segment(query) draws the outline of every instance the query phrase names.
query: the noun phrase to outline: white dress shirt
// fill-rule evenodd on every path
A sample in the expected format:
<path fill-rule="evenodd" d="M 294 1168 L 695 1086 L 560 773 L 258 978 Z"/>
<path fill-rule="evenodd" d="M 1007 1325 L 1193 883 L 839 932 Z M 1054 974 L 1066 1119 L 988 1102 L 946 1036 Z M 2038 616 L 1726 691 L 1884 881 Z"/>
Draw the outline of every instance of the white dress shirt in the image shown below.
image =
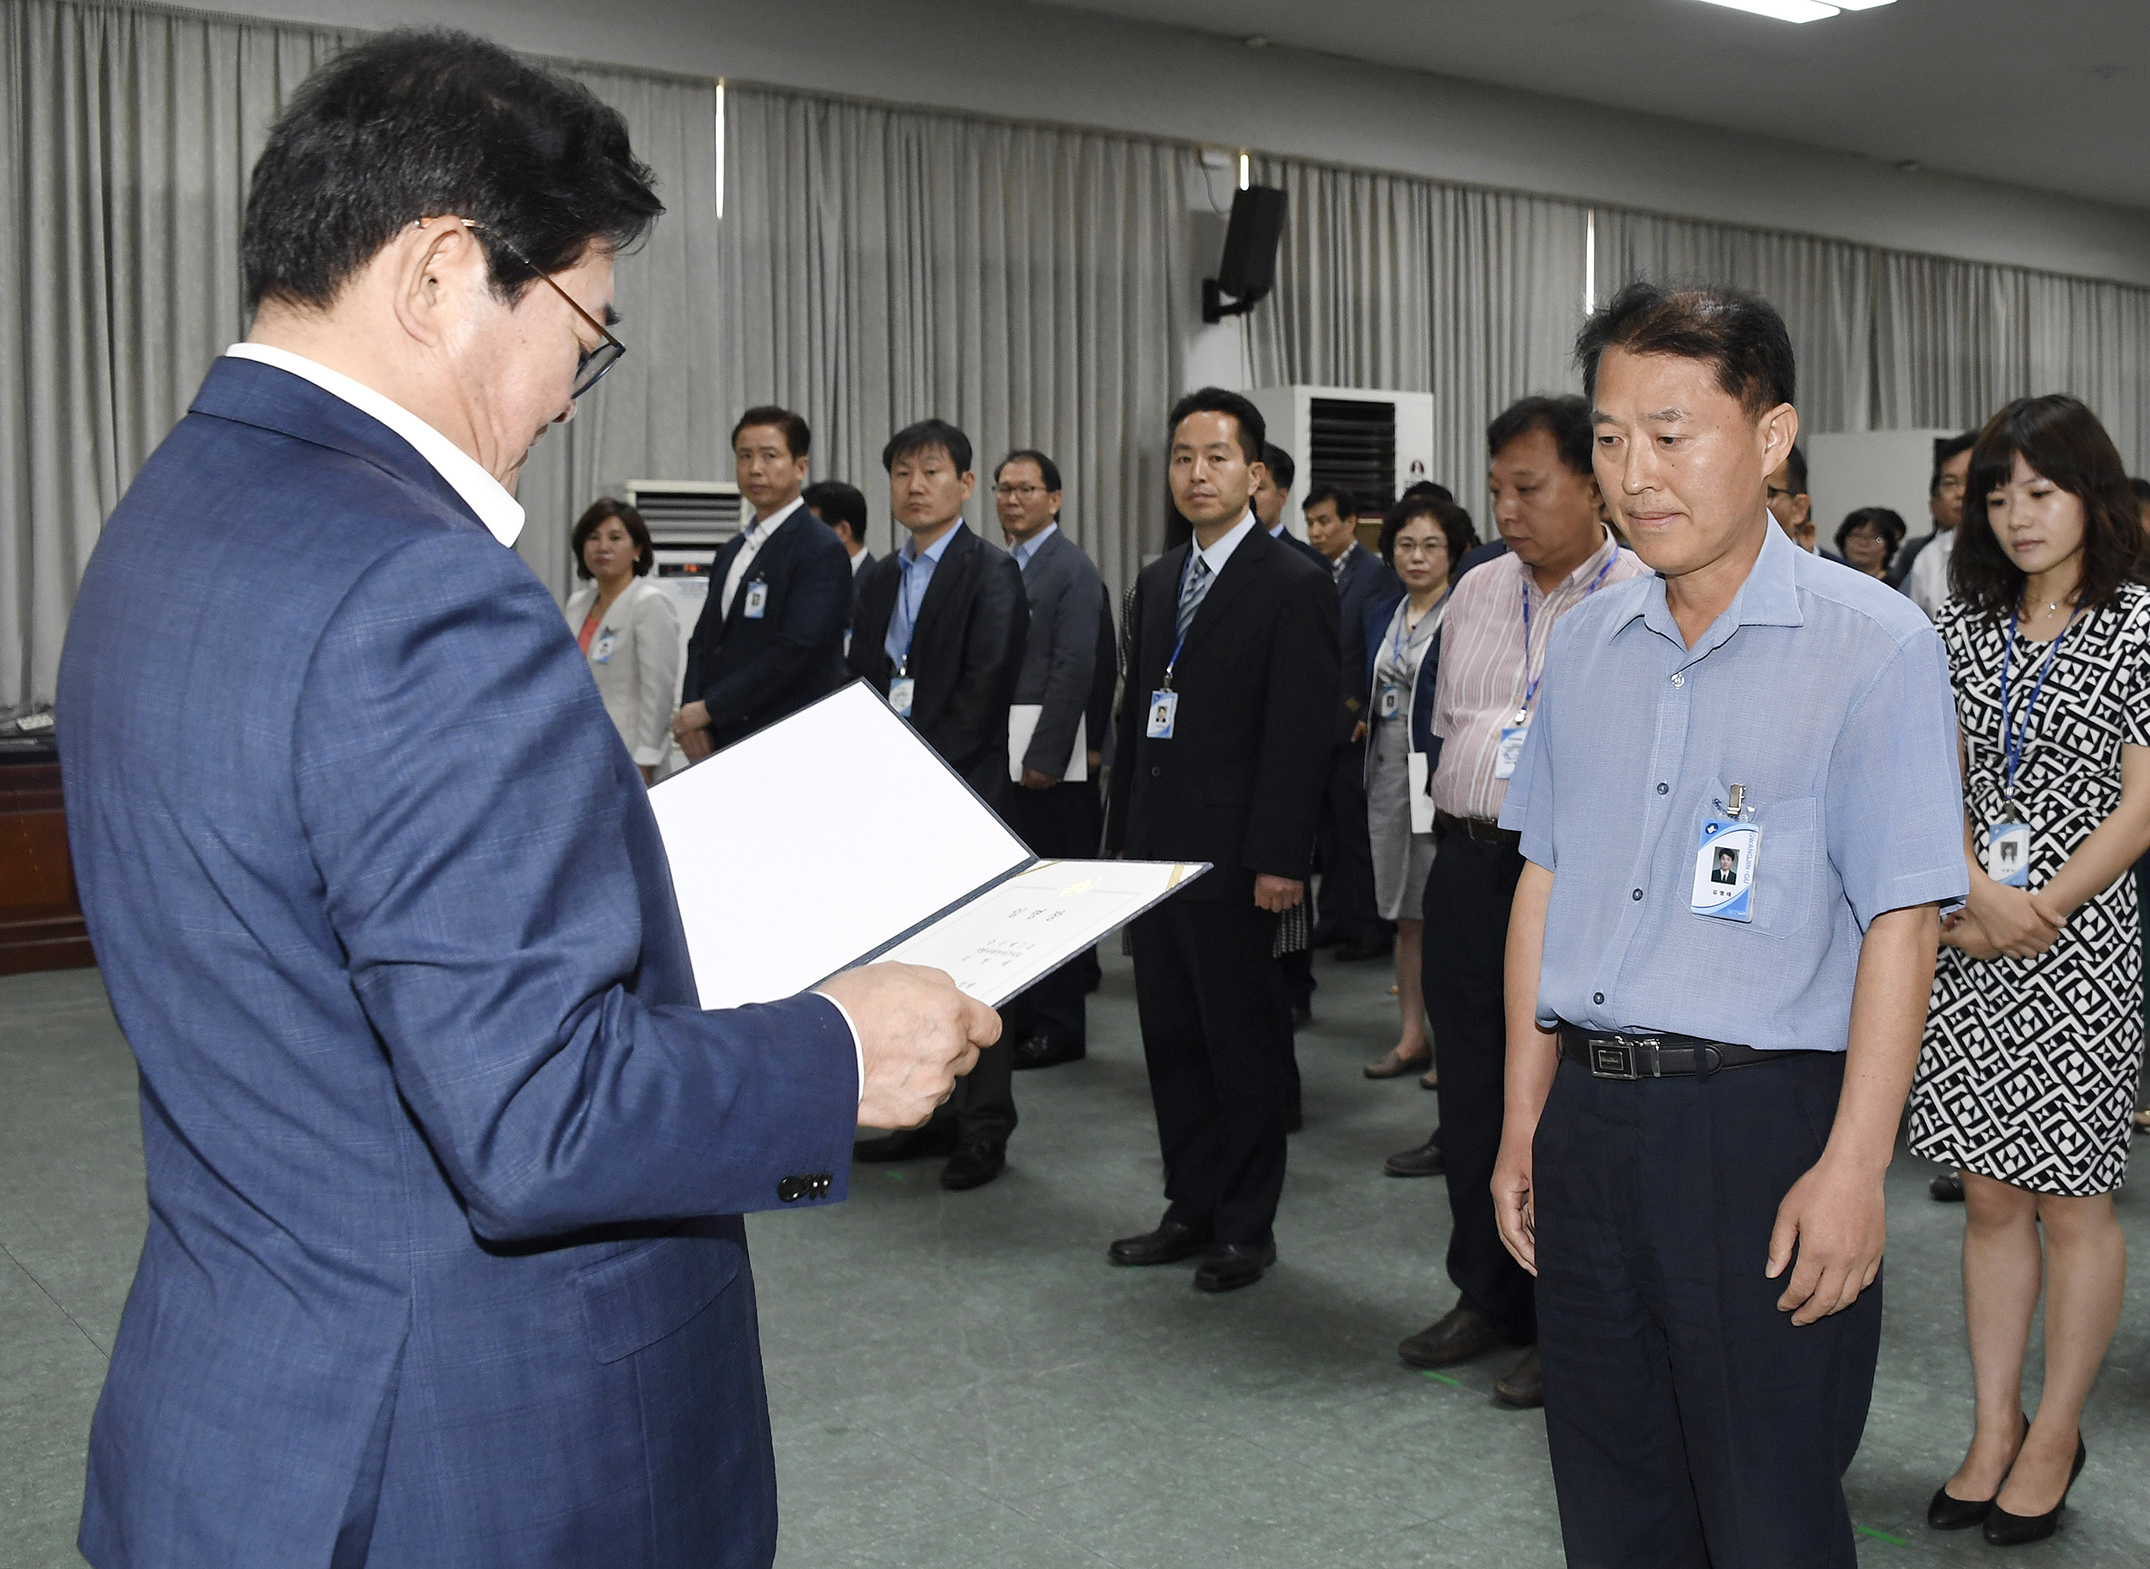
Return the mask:
<path fill-rule="evenodd" d="M 1933 620 L 1949 597 L 1949 567 L 1956 531 L 1952 529 L 1937 533 L 1915 558 L 1904 586 L 1905 593 Z"/>
<path fill-rule="evenodd" d="M 1221 571 L 1231 555 L 1256 524 L 1256 516 L 1250 508 L 1238 524 L 1209 547 L 1198 551 L 1214 578 Z"/>
<path fill-rule="evenodd" d="M 228 347 L 225 355 L 256 361 L 301 377 L 363 412 L 406 440 L 464 500 L 501 545 L 513 546 L 525 523 L 525 511 L 512 495 L 473 458 L 428 424 L 376 390 L 303 356 L 270 345 L 242 342 Z"/>
<path fill-rule="evenodd" d="M 728 618 L 739 587 L 752 560 L 773 534 L 804 506 L 803 497 L 794 500 L 767 519 L 750 523 L 743 534 L 743 544 L 728 570 L 719 602 Z"/>

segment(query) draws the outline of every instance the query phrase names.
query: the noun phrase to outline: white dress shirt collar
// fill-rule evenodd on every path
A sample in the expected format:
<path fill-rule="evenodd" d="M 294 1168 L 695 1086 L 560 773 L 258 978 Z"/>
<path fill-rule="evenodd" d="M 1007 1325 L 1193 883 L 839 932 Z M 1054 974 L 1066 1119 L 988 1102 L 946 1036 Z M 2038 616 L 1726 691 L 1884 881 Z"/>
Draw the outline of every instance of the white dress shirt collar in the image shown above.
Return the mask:
<path fill-rule="evenodd" d="M 238 343 L 227 348 L 226 356 L 256 361 L 298 376 L 365 413 L 408 442 L 460 496 L 499 543 L 512 547 L 525 523 L 525 510 L 503 486 L 468 454 L 427 423 L 382 394 L 349 377 L 293 352 L 266 344 Z"/>
<path fill-rule="evenodd" d="M 1250 509 L 1238 524 L 1207 548 L 1198 551 L 1213 576 L 1221 572 L 1230 556 L 1242 540 L 1248 536 L 1256 525 L 1255 514 Z"/>
<path fill-rule="evenodd" d="M 1058 532 L 1058 526 L 1055 520 L 1034 535 L 1013 547 L 1010 552 L 1020 568 L 1025 568 L 1048 539 Z"/>
<path fill-rule="evenodd" d="M 802 497 L 797 497 L 766 520 L 749 520 L 748 530 L 759 529 L 757 543 L 766 543 L 776 530 L 780 527 L 805 505 Z"/>

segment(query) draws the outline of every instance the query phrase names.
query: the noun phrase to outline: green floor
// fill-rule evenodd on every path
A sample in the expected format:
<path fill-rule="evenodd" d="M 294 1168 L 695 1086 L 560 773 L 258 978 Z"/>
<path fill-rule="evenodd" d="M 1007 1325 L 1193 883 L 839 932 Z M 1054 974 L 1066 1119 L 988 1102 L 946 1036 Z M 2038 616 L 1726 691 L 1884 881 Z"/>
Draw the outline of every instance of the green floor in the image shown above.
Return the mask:
<path fill-rule="evenodd" d="M 930 1165 L 858 1170 L 849 1204 L 751 1222 L 783 1500 L 782 1565 L 1024 1569 L 1440 1565 L 1535 1569 L 1561 1563 L 1541 1419 L 1489 1402 L 1506 1353 L 1437 1380 L 1402 1367 L 1393 1344 L 1451 1305 L 1439 1265 L 1447 1228 L 1441 1184 L 1384 1179 L 1379 1159 L 1427 1132 L 1434 1102 L 1408 1079 L 1375 1085 L 1359 1077 L 1391 1015 L 1382 966 L 1319 964 L 1318 1026 L 1300 1037 L 1307 1106 L 1277 1227 L 1281 1264 L 1260 1286 L 1217 1299 L 1190 1290 L 1188 1267 L 1126 1272 L 1105 1264 L 1105 1242 L 1158 1216 L 1158 1170 L 1125 962 L 1114 953 L 1093 1010 L 1091 1059 L 1016 1079 L 1024 1119 L 1004 1178 L 973 1194 L 944 1194 Z M 82 1444 L 143 1225 L 132 1067 L 93 972 L 0 979 L 0 1538 L 0 1569 L 72 1565 Z M 1925 1199 L 1926 1170 L 1905 1161 L 1894 1175 L 1888 1326 L 1873 1416 L 1849 1485 L 1866 1566 L 1988 1563 L 1995 1549 L 1923 1528 L 1924 1500 L 1955 1462 L 1969 1416 L 1956 1257 L 1961 1211 Z M 2031 1553 L 2033 1562 L 2134 1569 L 2150 1562 L 2150 1292 L 2136 1288 L 2085 1425 L 2092 1456 L 2060 1539 Z M 2140 1259 L 2150 1240 L 2150 1208 L 2124 1194 L 2121 1208 Z"/>

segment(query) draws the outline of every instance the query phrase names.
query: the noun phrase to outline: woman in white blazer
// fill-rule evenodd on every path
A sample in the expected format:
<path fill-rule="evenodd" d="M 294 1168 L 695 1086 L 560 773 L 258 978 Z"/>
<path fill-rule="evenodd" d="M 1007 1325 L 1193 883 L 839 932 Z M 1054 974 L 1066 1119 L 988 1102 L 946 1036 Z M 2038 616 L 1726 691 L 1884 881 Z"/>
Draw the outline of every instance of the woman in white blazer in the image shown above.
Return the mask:
<path fill-rule="evenodd" d="M 682 652 L 677 618 L 666 595 L 644 579 L 654 566 L 654 549 L 646 524 L 632 504 L 603 497 L 587 508 L 571 536 L 579 577 L 588 581 L 571 595 L 565 607 L 566 620 L 583 651 L 607 712 L 647 783 L 652 781 L 667 745 L 680 685 Z"/>

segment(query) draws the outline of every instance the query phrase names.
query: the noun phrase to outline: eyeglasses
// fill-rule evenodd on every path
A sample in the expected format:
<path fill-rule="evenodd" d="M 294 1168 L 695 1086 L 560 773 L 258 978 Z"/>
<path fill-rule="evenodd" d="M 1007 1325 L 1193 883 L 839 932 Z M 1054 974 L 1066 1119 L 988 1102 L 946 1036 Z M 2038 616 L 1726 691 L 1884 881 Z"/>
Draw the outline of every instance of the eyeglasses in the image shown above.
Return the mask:
<path fill-rule="evenodd" d="M 996 496 L 1006 499 L 1026 499 L 1047 494 L 1046 488 L 1040 485 L 1025 484 L 1023 485 L 1003 485 L 996 487 Z"/>
<path fill-rule="evenodd" d="M 489 234 L 493 244 L 552 288 L 582 320 L 598 333 L 602 341 L 593 349 L 581 349 L 575 376 L 570 392 L 571 399 L 581 399 L 626 352 L 624 344 L 601 322 L 587 311 L 552 278 L 537 268 L 511 244 L 482 222 L 464 219 L 467 228 Z"/>

